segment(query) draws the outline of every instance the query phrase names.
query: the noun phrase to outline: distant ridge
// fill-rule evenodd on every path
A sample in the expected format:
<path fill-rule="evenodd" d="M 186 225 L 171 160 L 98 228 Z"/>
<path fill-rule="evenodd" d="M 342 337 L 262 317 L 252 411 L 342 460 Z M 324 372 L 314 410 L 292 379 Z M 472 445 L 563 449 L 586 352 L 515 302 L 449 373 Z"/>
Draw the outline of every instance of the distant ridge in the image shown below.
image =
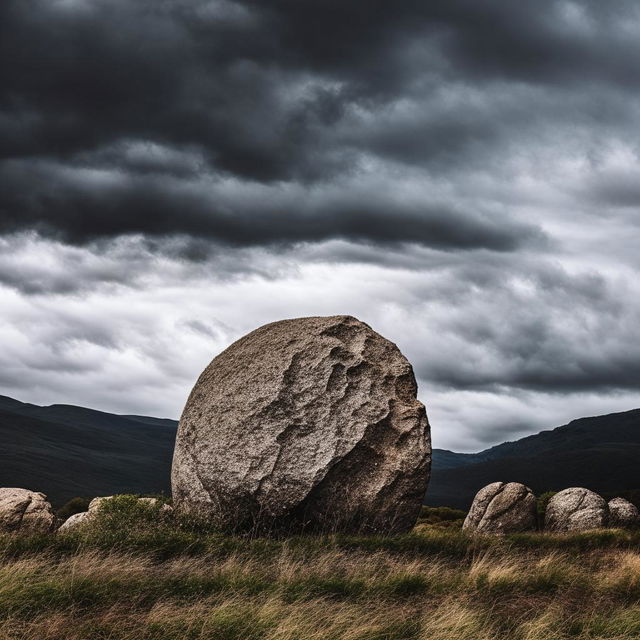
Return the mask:
<path fill-rule="evenodd" d="M 0 486 L 18 486 L 44 492 L 58 506 L 74 496 L 93 496 L 117 493 L 170 493 L 170 469 L 177 424 L 175 420 L 133 415 L 117 415 L 77 406 L 57 404 L 43 407 L 0 395 Z M 479 453 L 465 454 L 439 449 L 434 449 L 432 477 L 425 501 L 429 504 L 467 508 L 479 488 L 496 480 L 524 482 L 537 493 L 579 485 L 604 493 L 640 491 L 640 408 L 626 412 L 578 419 L 558 428 L 492 447 Z"/>
<path fill-rule="evenodd" d="M 17 486 L 45 492 L 52 502 L 58 505 L 75 496 L 91 496 L 130 492 L 141 493 L 168 492 L 171 460 L 177 425 L 177 421 L 140 416 L 123 416 L 70 405 L 53 405 L 45 407 L 20 402 L 5 396 L 0 397 L 0 486 Z"/>
<path fill-rule="evenodd" d="M 523 438 L 514 442 L 507 442 L 474 454 L 460 454 L 445 450 L 435 450 L 432 478 L 425 501 L 432 505 L 447 505 L 467 509 L 477 490 L 493 481 L 519 481 L 529 486 L 537 493 L 579 485 L 606 494 L 640 490 L 640 408 L 630 411 L 574 420 L 566 425 Z"/>

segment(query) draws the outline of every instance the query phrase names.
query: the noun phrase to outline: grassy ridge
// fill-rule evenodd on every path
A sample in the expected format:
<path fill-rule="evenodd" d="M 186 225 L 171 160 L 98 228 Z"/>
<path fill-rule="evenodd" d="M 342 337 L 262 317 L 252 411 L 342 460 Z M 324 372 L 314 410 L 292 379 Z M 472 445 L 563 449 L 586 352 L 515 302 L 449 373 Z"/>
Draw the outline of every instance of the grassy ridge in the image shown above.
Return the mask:
<path fill-rule="evenodd" d="M 251 539 L 206 532 L 197 523 L 162 519 L 158 511 L 124 498 L 104 510 L 89 528 L 64 535 L 35 537 L 0 536 L 0 638 L 8 640 L 147 640 L 207 639 L 224 640 L 413 640 L 509 640 L 627 639 L 640 637 L 640 533 L 615 530 L 563 536 L 536 534 L 490 538 L 471 538 L 461 531 L 456 514 L 429 512 L 411 534 L 391 538 L 340 536 Z"/>

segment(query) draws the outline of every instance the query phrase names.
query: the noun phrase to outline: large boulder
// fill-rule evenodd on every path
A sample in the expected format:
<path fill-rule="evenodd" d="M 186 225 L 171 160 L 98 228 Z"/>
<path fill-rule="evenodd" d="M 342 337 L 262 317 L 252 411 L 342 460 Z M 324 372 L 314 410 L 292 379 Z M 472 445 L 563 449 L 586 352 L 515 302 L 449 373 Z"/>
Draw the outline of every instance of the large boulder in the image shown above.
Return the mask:
<path fill-rule="evenodd" d="M 574 487 L 563 490 L 553 496 L 547 504 L 545 515 L 545 529 L 555 532 L 582 531 L 606 527 L 608 523 L 608 507 L 606 501 L 596 493 L 587 489 Z"/>
<path fill-rule="evenodd" d="M 31 534 L 50 533 L 55 529 L 55 517 L 51 507 L 44 494 L 20 488 L 0 488 L 0 533 L 18 532 L 22 534 Z"/>
<path fill-rule="evenodd" d="M 501 534 L 534 530 L 537 524 L 536 498 L 532 491 L 524 485 L 516 482 L 495 482 L 484 487 L 476 495 L 462 528 L 474 532 L 490 534 Z"/>
<path fill-rule="evenodd" d="M 640 525 L 640 515 L 636 506 L 629 501 L 621 497 L 617 497 L 608 502 L 609 516 L 609 526 L 613 527 L 624 528 L 636 527 Z"/>
<path fill-rule="evenodd" d="M 429 426 L 424 406 L 416 399 L 417 387 L 412 368 L 395 344 L 376 333 L 367 325 L 350 316 L 296 318 L 268 324 L 243 337 L 217 356 L 201 375 L 191 393 L 181 417 L 172 467 L 172 485 L 175 508 L 204 515 L 221 526 L 233 529 L 398 532 L 408 531 L 416 522 L 428 482 L 431 456 Z"/>

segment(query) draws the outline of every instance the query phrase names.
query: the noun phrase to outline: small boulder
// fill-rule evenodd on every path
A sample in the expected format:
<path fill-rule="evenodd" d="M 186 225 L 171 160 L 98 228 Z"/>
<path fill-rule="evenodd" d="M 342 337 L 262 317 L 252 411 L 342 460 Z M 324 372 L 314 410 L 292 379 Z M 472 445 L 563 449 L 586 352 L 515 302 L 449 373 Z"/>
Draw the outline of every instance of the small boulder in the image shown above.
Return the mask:
<path fill-rule="evenodd" d="M 598 494 L 585 488 L 578 488 L 574 487 L 563 490 L 553 496 L 548 503 L 545 514 L 545 529 L 552 532 L 582 531 L 606 527 L 608 523 L 608 507 L 606 501 Z"/>
<path fill-rule="evenodd" d="M 57 533 L 66 533 L 79 527 L 89 523 L 94 515 L 92 512 L 86 511 L 88 512 L 80 512 L 73 515 L 68 518 L 58 529 Z"/>
<path fill-rule="evenodd" d="M 515 482 L 506 483 L 502 482 L 496 482 L 486 486 L 477 493 L 463 525 L 463 529 L 475 532 L 489 534 L 501 534 L 535 530 L 537 521 L 536 499 L 532 491 L 523 484 Z"/>
<path fill-rule="evenodd" d="M 19 488 L 0 488 L 0 532 L 18 532 L 22 534 L 31 534 L 50 533 L 55 529 L 55 517 L 50 504 L 46 499 L 45 495 L 41 493 Z"/>
<path fill-rule="evenodd" d="M 623 498 L 618 497 L 609 501 L 608 505 L 609 511 L 609 526 L 613 527 L 624 528 L 637 527 L 640 523 L 640 515 L 637 507 L 629 501 Z"/>

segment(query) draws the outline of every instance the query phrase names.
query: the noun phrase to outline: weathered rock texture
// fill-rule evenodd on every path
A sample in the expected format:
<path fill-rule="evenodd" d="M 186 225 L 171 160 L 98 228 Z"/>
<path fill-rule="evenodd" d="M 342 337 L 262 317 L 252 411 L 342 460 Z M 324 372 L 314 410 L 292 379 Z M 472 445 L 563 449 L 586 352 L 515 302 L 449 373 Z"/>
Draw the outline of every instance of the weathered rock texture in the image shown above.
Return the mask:
<path fill-rule="evenodd" d="M 531 490 L 523 484 L 514 482 L 508 483 L 496 482 L 486 486 L 477 493 L 463 525 L 463 529 L 488 534 L 499 534 L 535 530 L 537 523 L 536 498 Z"/>
<path fill-rule="evenodd" d="M 73 530 L 90 523 L 94 516 L 92 512 L 86 511 L 88 512 L 80 512 L 70 516 L 58 529 L 56 533 L 67 533 Z"/>
<path fill-rule="evenodd" d="M 613 527 L 626 528 L 635 527 L 640 525 L 640 515 L 636 506 L 624 498 L 617 497 L 609 501 L 608 505 L 609 511 L 609 526 Z"/>
<path fill-rule="evenodd" d="M 427 486 L 431 455 L 428 422 L 424 406 L 416 399 L 417 386 L 411 366 L 395 345 L 352 316 L 295 318 L 266 325 L 238 340 L 213 360 L 199 378 L 189 398 L 180 421 L 172 470 L 173 503 L 178 509 L 196 511 L 229 528 L 272 528 L 398 532 L 408 530 L 416 521 Z"/>
<path fill-rule="evenodd" d="M 581 531 L 606 527 L 608 523 L 608 507 L 606 501 L 596 493 L 584 488 L 568 488 L 554 495 L 547 504 L 545 515 L 545 529 L 554 532 Z"/>
<path fill-rule="evenodd" d="M 16 532 L 28 534 L 47 533 L 53 531 L 55 524 L 55 518 L 51 506 L 46 500 L 46 496 L 41 493 L 19 488 L 0 488 L 0 532 Z"/>

